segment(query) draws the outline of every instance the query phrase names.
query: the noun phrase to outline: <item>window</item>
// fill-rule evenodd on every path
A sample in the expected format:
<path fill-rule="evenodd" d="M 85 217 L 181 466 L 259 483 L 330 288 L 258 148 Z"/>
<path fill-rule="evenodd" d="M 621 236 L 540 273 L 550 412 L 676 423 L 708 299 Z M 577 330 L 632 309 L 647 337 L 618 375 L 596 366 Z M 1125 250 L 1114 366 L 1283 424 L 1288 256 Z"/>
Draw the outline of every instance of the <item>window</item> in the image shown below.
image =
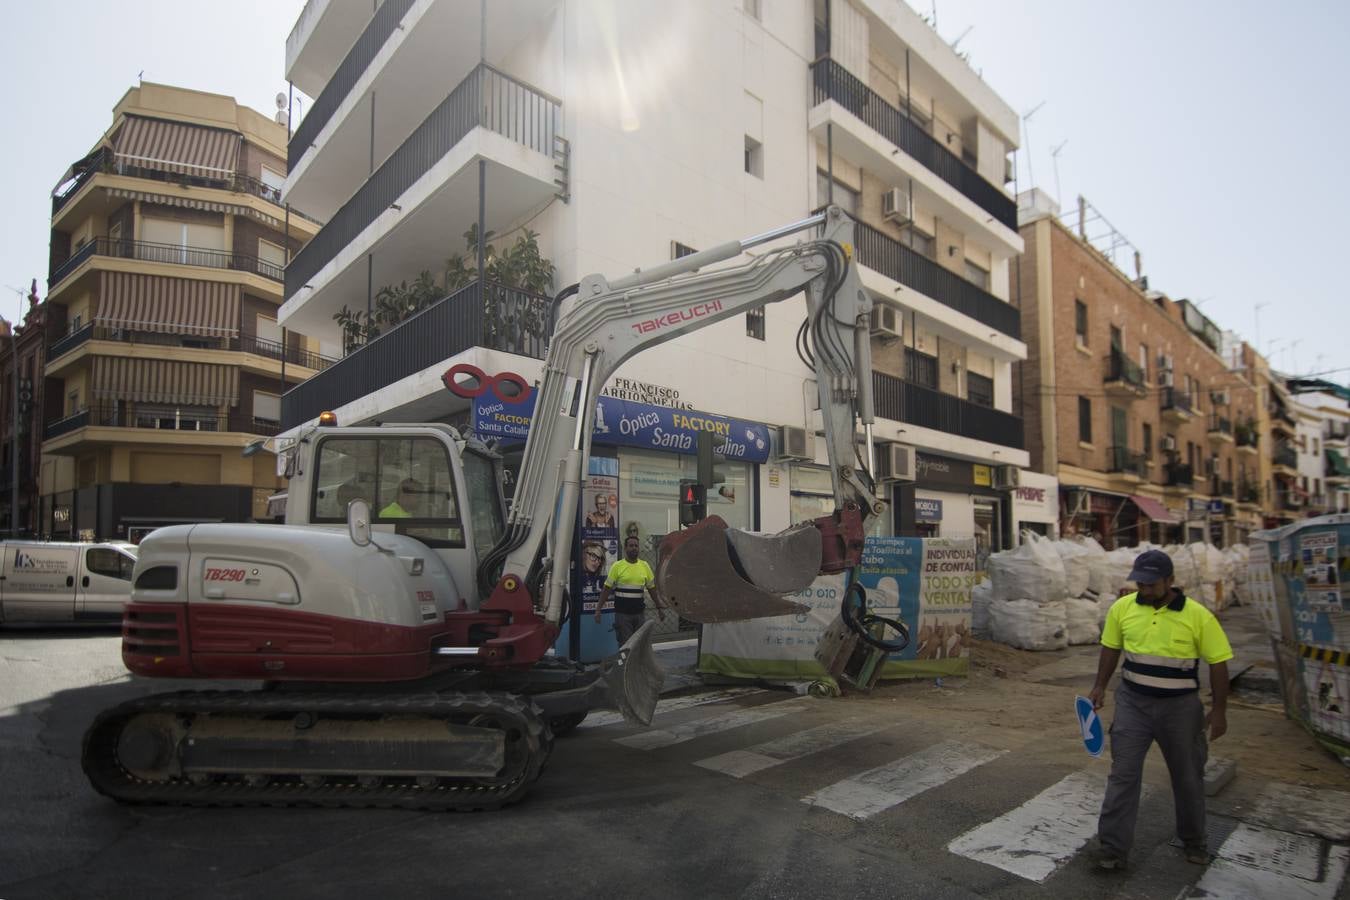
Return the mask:
<path fill-rule="evenodd" d="M 1123 332 L 1118 326 L 1112 325 L 1110 328 L 1109 343 L 1112 350 L 1118 351 L 1123 349 Z"/>
<path fill-rule="evenodd" d="M 1088 338 L 1088 313 L 1086 305 L 1080 300 L 1075 300 L 1075 326 L 1076 342 L 1079 347 L 1086 347 L 1089 345 Z"/>
<path fill-rule="evenodd" d="M 274 318 L 258 314 L 255 320 L 255 331 L 257 339 L 275 344 L 279 347 L 282 341 L 282 330 Z"/>
<path fill-rule="evenodd" d="M 1139 344 L 1139 362 L 1142 378 L 1146 383 L 1149 379 L 1149 354 L 1148 347 L 1143 344 Z"/>
<path fill-rule="evenodd" d="M 469 527 L 474 538 L 476 558 L 481 561 L 505 532 L 504 515 L 496 466 L 491 460 L 472 450 L 466 450 L 461 457 L 468 500 L 472 513 Z"/>
<path fill-rule="evenodd" d="M 1092 440 L 1091 402 L 1088 398 L 1079 396 L 1078 401 L 1079 437 L 1080 442 L 1090 444 Z"/>
<path fill-rule="evenodd" d="M 831 181 L 826 171 L 817 169 L 817 205 L 822 207 L 830 203 L 838 206 L 846 212 L 856 217 L 858 206 L 859 194 L 836 179 L 833 180 L 833 193 L 831 197 Z"/>
<path fill-rule="evenodd" d="M 763 178 L 763 147 L 761 142 L 746 134 L 744 141 L 744 171 L 758 178 Z"/>
<path fill-rule="evenodd" d="M 136 407 L 135 414 L 134 427 L 168 430 L 205 431 L 217 431 L 219 422 L 217 408 L 210 406 L 193 406 L 145 405 Z"/>
<path fill-rule="evenodd" d="M 765 333 L 765 310 L 762 308 L 751 310 L 746 313 L 746 336 L 762 341 L 766 340 Z"/>
<path fill-rule="evenodd" d="M 259 238 L 258 243 L 258 271 L 263 274 L 278 278 L 287 264 L 287 254 L 284 246 Z"/>
<path fill-rule="evenodd" d="M 993 395 L 994 384 L 993 379 L 979 374 L 967 371 L 966 375 L 967 385 L 967 399 L 972 403 L 982 406 L 992 408 L 994 400 Z"/>
<path fill-rule="evenodd" d="M 264 187 L 265 198 L 276 204 L 280 205 L 282 201 L 282 192 L 285 181 L 285 175 L 262 164 L 260 181 Z"/>
<path fill-rule="evenodd" d="M 825 0 L 817 0 L 814 4 L 814 58 L 818 59 L 826 56 L 830 53 L 829 40 L 829 35 L 826 22 Z"/>
<path fill-rule="evenodd" d="M 1152 424 L 1145 422 L 1142 426 L 1143 431 L 1142 436 L 1142 450 L 1145 459 L 1153 459 L 1153 441 Z"/>
<path fill-rule="evenodd" d="M 938 386 L 937 363 L 937 357 L 926 354 L 911 348 L 906 348 L 905 352 L 906 372 L 906 379 L 921 386 L 936 390 Z"/>
<path fill-rule="evenodd" d="M 68 394 L 66 416 L 74 415 L 81 411 L 80 398 L 80 391 L 77 389 Z"/>
<path fill-rule="evenodd" d="M 919 230 L 911 223 L 907 228 L 905 234 L 900 242 L 927 259 L 933 259 L 935 255 L 935 238 Z"/>
<path fill-rule="evenodd" d="M 113 549 L 107 548 L 92 548 L 87 550 L 85 559 L 86 569 L 92 573 L 120 580 L 130 581 L 135 564 L 135 560 L 129 556 Z"/>
<path fill-rule="evenodd" d="M 270 424 L 280 424 L 281 398 L 277 395 L 254 390 L 253 395 L 253 415 L 255 422 L 262 422 Z"/>
<path fill-rule="evenodd" d="M 1320 446 L 1320 438 L 1314 437 L 1312 441 L 1313 445 L 1313 454 L 1317 455 L 1321 453 Z"/>
<path fill-rule="evenodd" d="M 966 279 L 986 291 L 989 289 L 989 283 L 990 273 L 967 258 L 965 261 L 965 275 Z"/>
<path fill-rule="evenodd" d="M 448 454 L 444 445 L 432 438 L 324 438 L 318 449 L 318 463 L 314 476 L 313 521 L 317 524 L 346 522 L 347 504 L 353 499 L 365 499 L 370 503 L 374 525 L 393 525 L 398 533 L 410 535 L 433 547 L 464 547 L 464 537 Z"/>

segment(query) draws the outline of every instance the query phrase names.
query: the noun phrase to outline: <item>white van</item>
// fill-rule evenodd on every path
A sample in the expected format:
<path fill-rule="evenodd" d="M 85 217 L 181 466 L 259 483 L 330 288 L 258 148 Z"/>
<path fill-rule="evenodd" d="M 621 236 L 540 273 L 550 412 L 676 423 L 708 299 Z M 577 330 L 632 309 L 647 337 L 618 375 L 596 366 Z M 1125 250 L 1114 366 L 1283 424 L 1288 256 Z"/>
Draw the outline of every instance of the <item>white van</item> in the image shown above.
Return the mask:
<path fill-rule="evenodd" d="M 65 543 L 22 541 L 2 541 L 0 545 L 0 624 L 62 622 L 117 622 L 121 620 L 124 603 L 129 599 L 137 549 L 135 545 L 117 542 L 103 543 Z"/>

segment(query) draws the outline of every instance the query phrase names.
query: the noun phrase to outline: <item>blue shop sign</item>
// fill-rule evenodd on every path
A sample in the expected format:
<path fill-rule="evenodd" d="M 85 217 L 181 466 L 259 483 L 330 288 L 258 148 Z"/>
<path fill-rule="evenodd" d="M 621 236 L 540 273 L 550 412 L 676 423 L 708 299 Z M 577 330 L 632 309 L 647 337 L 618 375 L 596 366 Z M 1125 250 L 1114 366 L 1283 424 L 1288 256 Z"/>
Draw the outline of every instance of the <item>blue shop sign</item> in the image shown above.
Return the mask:
<path fill-rule="evenodd" d="M 701 431 L 711 432 L 722 441 L 717 454 L 727 460 L 760 463 L 768 462 L 770 443 L 768 427 L 762 424 L 697 411 L 675 409 L 602 396 L 598 402 L 592 439 L 594 443 L 652 449 L 691 455 L 697 453 L 697 434 Z M 526 440 L 534 413 L 535 394 L 523 403 L 507 403 L 485 394 L 473 400 L 471 426 L 479 437 L 516 441 Z"/>
<path fill-rule="evenodd" d="M 1208 503 L 1208 512 L 1215 515 L 1221 515 L 1224 513 L 1225 509 L 1224 501 L 1220 500 L 1210 500 Z"/>
<path fill-rule="evenodd" d="M 915 520 L 922 522 L 942 522 L 942 516 L 943 500 L 916 498 L 914 502 L 915 506 Z"/>

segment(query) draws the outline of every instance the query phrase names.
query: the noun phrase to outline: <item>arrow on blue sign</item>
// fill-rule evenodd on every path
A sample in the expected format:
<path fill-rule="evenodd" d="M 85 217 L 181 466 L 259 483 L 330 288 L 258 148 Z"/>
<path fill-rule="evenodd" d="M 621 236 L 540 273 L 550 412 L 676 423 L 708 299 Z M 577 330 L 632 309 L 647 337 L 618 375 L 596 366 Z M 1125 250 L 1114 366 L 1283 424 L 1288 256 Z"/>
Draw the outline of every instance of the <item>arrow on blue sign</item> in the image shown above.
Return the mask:
<path fill-rule="evenodd" d="M 1075 711 L 1085 748 L 1092 757 L 1101 757 L 1104 748 L 1105 738 L 1101 721 L 1089 699 L 1078 695 L 1075 699 Z"/>

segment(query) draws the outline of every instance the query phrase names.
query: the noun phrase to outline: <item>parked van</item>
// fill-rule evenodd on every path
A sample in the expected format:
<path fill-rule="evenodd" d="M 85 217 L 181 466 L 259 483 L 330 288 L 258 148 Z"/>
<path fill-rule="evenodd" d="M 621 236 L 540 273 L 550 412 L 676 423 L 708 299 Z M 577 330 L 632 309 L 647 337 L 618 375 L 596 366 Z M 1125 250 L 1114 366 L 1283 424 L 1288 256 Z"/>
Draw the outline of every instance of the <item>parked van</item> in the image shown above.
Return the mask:
<path fill-rule="evenodd" d="M 62 622 L 116 622 L 121 620 L 123 604 L 129 599 L 137 549 L 135 545 L 117 542 L 103 543 L 69 543 L 22 541 L 2 541 L 0 545 L 0 624 Z"/>

